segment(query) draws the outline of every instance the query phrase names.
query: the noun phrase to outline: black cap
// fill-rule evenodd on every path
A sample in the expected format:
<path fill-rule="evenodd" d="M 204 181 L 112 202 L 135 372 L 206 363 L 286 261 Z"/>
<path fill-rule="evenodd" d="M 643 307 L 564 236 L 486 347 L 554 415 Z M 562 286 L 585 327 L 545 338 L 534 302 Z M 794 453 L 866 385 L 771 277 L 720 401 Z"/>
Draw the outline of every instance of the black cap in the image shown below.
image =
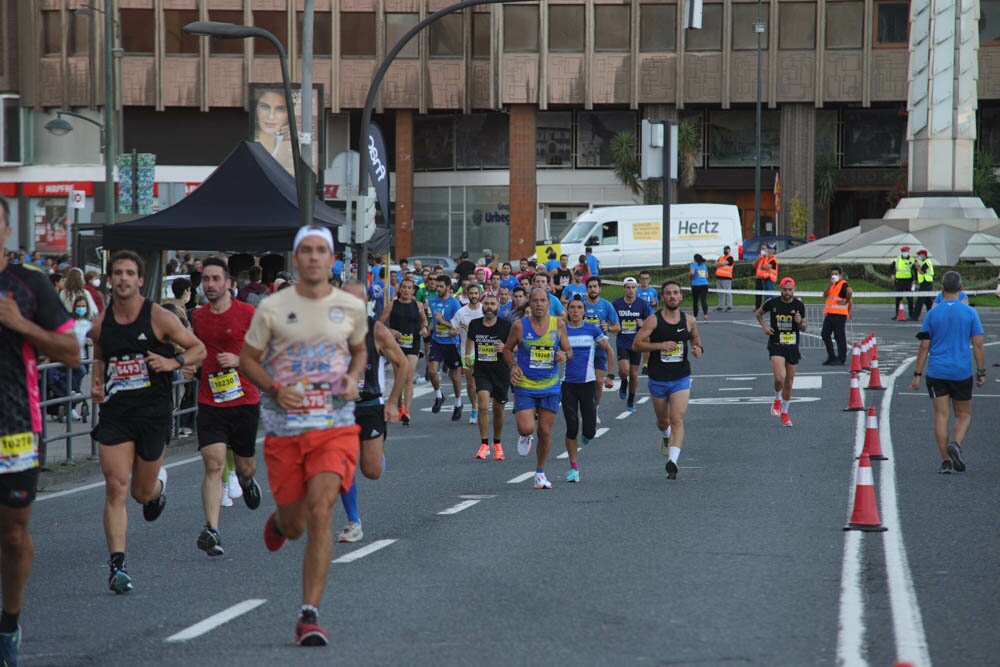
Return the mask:
<path fill-rule="evenodd" d="M 466 259 L 469 257 L 468 251 L 464 251 L 464 249 L 461 254 L 461 258 Z"/>

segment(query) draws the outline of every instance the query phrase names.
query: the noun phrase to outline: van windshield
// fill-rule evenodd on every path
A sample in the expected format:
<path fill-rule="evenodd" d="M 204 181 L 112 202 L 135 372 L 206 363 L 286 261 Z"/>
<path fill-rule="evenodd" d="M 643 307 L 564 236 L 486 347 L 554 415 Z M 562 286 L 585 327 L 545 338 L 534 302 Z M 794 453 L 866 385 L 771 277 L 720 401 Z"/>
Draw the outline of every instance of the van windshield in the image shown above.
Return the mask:
<path fill-rule="evenodd" d="M 560 241 L 562 243 L 585 243 L 590 236 L 595 224 L 594 219 L 578 219 L 565 234 Z"/>

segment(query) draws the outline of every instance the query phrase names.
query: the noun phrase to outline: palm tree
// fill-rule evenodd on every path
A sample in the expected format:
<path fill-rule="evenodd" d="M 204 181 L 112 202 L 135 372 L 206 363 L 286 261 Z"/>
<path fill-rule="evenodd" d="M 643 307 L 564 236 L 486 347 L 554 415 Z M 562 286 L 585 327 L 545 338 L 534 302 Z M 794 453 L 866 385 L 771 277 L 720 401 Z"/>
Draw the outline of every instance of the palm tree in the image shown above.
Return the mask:
<path fill-rule="evenodd" d="M 681 186 L 688 189 L 694 186 L 696 175 L 696 169 L 701 157 L 701 142 L 697 127 L 693 122 L 683 121 L 678 124 L 678 159 L 679 181 Z"/>
<path fill-rule="evenodd" d="M 611 146 L 611 166 L 616 179 L 636 197 L 640 196 L 644 192 L 643 184 L 640 178 L 640 159 L 637 153 L 635 135 L 627 131 L 619 131 L 612 137 Z"/>

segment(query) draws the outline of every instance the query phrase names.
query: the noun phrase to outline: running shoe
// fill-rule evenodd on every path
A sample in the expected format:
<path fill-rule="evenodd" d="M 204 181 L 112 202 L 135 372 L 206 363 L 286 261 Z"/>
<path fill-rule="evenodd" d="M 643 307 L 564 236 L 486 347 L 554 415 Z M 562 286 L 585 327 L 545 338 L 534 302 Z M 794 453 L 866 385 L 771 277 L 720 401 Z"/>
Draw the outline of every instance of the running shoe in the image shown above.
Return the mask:
<path fill-rule="evenodd" d="M 488 444 L 481 444 L 474 458 L 484 460 L 488 458 L 490 453 L 490 448 Z"/>
<path fill-rule="evenodd" d="M 460 420 L 462 415 L 463 407 L 462 405 L 455 405 L 453 411 L 451 419 L 454 423 Z"/>
<path fill-rule="evenodd" d="M 526 456 L 531 452 L 533 441 L 533 436 L 519 436 L 517 447 L 518 454 L 522 456 Z"/>
<path fill-rule="evenodd" d="M 444 399 L 443 397 L 436 397 L 433 404 L 432 409 L 432 414 L 436 414 L 440 413 L 442 405 L 443 405 Z"/>
<path fill-rule="evenodd" d="M 620 388 L 618 392 L 619 397 L 621 400 L 625 400 L 627 396 L 627 387 L 628 386 L 623 383 L 620 387 Z"/>
<path fill-rule="evenodd" d="M 276 516 L 273 512 L 268 518 L 264 526 L 263 535 L 266 548 L 270 551 L 278 551 L 285 543 L 288 539 L 280 533 L 276 524 Z"/>
<path fill-rule="evenodd" d="M 161 494 L 155 499 L 143 504 L 143 513 L 144 519 L 148 522 L 155 521 L 160 515 L 165 507 L 166 501 L 165 490 L 167 483 L 167 473 L 166 469 L 161 467 L 156 478 L 162 483 Z"/>
<path fill-rule="evenodd" d="M 788 414 L 786 413 L 782 413 L 780 414 L 782 426 L 787 427 L 792 427 L 793 425 Z"/>
<path fill-rule="evenodd" d="M 0 665 L 12 667 L 17 667 L 19 655 L 19 647 L 21 635 L 21 629 L 19 625 L 17 629 L 14 633 L 0 633 Z"/>
<path fill-rule="evenodd" d="M 477 423 L 478 415 L 478 410 L 474 409 L 471 412 L 469 422 L 471 424 L 475 424 Z"/>
<path fill-rule="evenodd" d="M 580 482 L 579 470 L 575 469 L 569 469 L 566 475 L 566 482 L 575 483 Z"/>
<path fill-rule="evenodd" d="M 648 367 L 649 366 L 645 365 L 641 368 L 640 374 L 644 376 L 648 376 Z"/>
<path fill-rule="evenodd" d="M 716 312 L 722 312 L 723 310 L 723 308 L 721 307 L 717 307 L 713 310 Z"/>
<path fill-rule="evenodd" d="M 635 412 L 637 409 L 635 403 L 634 396 L 629 396 L 627 403 L 627 412 Z"/>
<path fill-rule="evenodd" d="M 243 491 L 240 484 L 238 476 L 235 471 L 230 471 L 227 486 L 227 493 L 230 498 L 234 500 L 243 496 Z"/>
<path fill-rule="evenodd" d="M 261 489 L 254 477 L 251 477 L 250 481 L 243 489 L 243 498 L 248 509 L 252 510 L 256 510 L 261 503 L 262 493 Z"/>
<path fill-rule="evenodd" d="M 404 406 L 398 406 L 397 411 L 397 417 L 399 421 L 402 421 L 405 411 L 403 407 Z"/>
<path fill-rule="evenodd" d="M 781 399 L 775 399 L 772 404 L 770 411 L 772 416 L 779 417 L 781 414 Z"/>
<path fill-rule="evenodd" d="M 966 470 L 966 465 L 963 458 L 960 445 L 956 441 L 952 441 L 947 447 L 947 451 L 954 470 L 958 472 L 962 472 Z"/>
<path fill-rule="evenodd" d="M 361 523 L 349 521 L 339 536 L 337 541 L 344 543 L 353 543 L 361 541 L 364 536 Z"/>
<path fill-rule="evenodd" d="M 666 473 L 666 478 L 669 480 L 674 480 L 677 478 L 678 468 L 675 462 L 668 460 L 665 467 Z"/>
<path fill-rule="evenodd" d="M 131 580 L 124 568 L 113 568 L 110 573 L 109 578 L 109 589 L 113 591 L 117 594 L 123 594 L 133 590 Z"/>
<path fill-rule="evenodd" d="M 596 422 L 597 424 L 601 424 L 602 422 L 600 417 L 599 414 L 596 417 Z"/>
<path fill-rule="evenodd" d="M 223 482 L 221 492 L 221 507 L 233 507 L 233 502 L 232 498 L 228 495 L 228 488 L 226 483 Z"/>
<path fill-rule="evenodd" d="M 551 483 L 547 479 L 544 473 L 535 473 L 534 478 L 534 489 L 551 489 L 552 487 Z"/>
<path fill-rule="evenodd" d="M 945 460 L 941 462 L 940 467 L 938 471 L 939 474 L 951 474 L 953 470 L 951 460 Z"/>
<path fill-rule="evenodd" d="M 326 632 L 318 625 L 316 614 L 311 611 L 303 611 L 300 616 L 296 625 L 296 643 L 301 646 L 326 646 L 328 643 Z"/>
<path fill-rule="evenodd" d="M 496 442 L 493 446 L 493 461 L 504 461 L 505 457 L 503 449 L 500 443 Z"/>
<path fill-rule="evenodd" d="M 221 544 L 221 536 L 218 530 L 210 527 L 207 524 L 197 539 L 197 544 L 198 548 L 204 551 L 210 557 L 220 556 L 224 554 L 224 550 Z"/>
<path fill-rule="evenodd" d="M 591 441 L 591 439 L 581 435 L 580 438 L 582 446 L 583 445 L 588 445 Z"/>
<path fill-rule="evenodd" d="M 725 309 L 725 312 L 733 312 L 734 308 L 730 306 Z"/>
<path fill-rule="evenodd" d="M 402 426 L 410 426 L 410 413 L 406 410 L 402 408 L 400 418 L 400 422 Z"/>

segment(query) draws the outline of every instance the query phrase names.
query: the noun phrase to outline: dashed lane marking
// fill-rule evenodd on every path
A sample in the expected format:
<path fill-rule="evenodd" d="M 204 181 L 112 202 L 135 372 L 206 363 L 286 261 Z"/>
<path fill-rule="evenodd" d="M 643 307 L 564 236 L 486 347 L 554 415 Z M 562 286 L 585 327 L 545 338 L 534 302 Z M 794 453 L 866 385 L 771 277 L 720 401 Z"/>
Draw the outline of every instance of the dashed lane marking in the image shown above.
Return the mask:
<path fill-rule="evenodd" d="M 389 546 L 398 540 L 392 539 L 377 540 L 366 546 L 351 552 L 331 561 L 332 564 L 339 564 L 352 562 L 360 559 L 384 548 Z"/>
<path fill-rule="evenodd" d="M 517 484 L 525 481 L 533 477 L 535 471 L 531 471 L 517 476 L 507 481 L 508 484 Z"/>
<path fill-rule="evenodd" d="M 649 401 L 650 397 L 651 396 L 644 396 L 638 399 L 637 398 L 636 404 L 639 405 L 643 404 Z"/>
<path fill-rule="evenodd" d="M 264 604 L 267 600 L 261 599 L 249 599 L 230 607 L 199 622 L 165 639 L 166 642 L 181 642 L 196 638 Z"/>
<path fill-rule="evenodd" d="M 468 499 L 470 500 L 465 500 L 451 507 L 436 513 L 439 515 L 451 515 L 460 512 L 481 502 L 481 499 Z"/>

